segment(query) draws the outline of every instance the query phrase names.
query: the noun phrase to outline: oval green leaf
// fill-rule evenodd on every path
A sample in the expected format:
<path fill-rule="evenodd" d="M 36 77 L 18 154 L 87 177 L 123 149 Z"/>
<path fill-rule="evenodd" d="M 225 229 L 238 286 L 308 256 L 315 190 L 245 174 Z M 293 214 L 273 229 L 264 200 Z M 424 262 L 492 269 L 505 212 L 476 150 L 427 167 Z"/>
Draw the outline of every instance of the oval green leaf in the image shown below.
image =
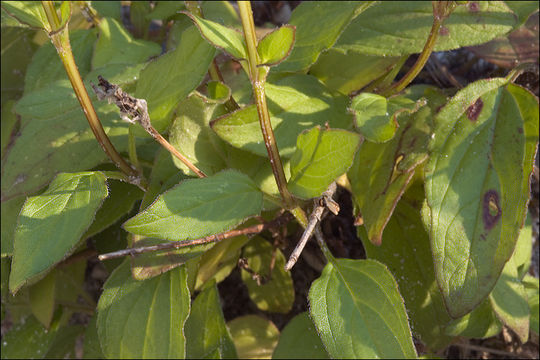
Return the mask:
<path fill-rule="evenodd" d="M 238 60 L 245 59 L 247 58 L 247 50 L 244 42 L 244 38 L 242 33 L 234 29 L 222 25 L 213 21 L 201 18 L 188 12 L 181 12 L 183 13 L 191 18 L 199 30 L 202 36 L 212 45 L 219 49 L 223 50 Z"/>
<path fill-rule="evenodd" d="M 275 325 L 269 320 L 257 315 L 246 315 L 234 319 L 228 322 L 228 326 L 230 330 L 237 352 L 239 359 L 270 359 L 278 340 L 279 335 L 279 331 Z"/>
<path fill-rule="evenodd" d="M 249 177 L 236 171 L 228 170 L 206 178 L 186 180 L 158 197 L 156 201 L 145 210 L 127 221 L 123 226 L 125 230 L 135 234 L 175 241 L 197 238 L 229 230 L 244 221 L 247 217 L 259 214 L 262 208 L 262 194 L 256 187 Z"/>
<path fill-rule="evenodd" d="M 22 286 L 43 276 L 56 264 L 64 259 L 72 253 L 80 243 L 82 236 L 93 220 L 97 210 L 101 205 L 108 193 L 104 175 L 99 172 L 84 172 L 71 174 L 62 173 L 57 176 L 43 194 L 28 198 L 23 207 L 19 216 L 18 224 L 15 234 L 13 259 L 10 277 L 10 291 L 15 292 Z"/>
<path fill-rule="evenodd" d="M 416 352 L 409 327 L 406 310 L 395 280 L 384 265 L 374 260 L 337 259 L 326 265 L 320 278 L 314 281 L 309 292 L 310 314 L 329 355 L 333 358 L 416 358 Z"/>
<path fill-rule="evenodd" d="M 361 142 L 361 137 L 357 134 L 344 130 L 336 129 L 328 130 L 324 130 L 319 127 L 314 128 L 298 136 L 297 145 L 297 149 L 291 160 L 291 177 L 288 183 L 288 187 L 293 194 L 302 198 L 307 199 L 320 196 L 335 179 L 347 171 L 352 164 L 356 152 Z"/>
<path fill-rule="evenodd" d="M 104 285 L 104 290 L 100 298 L 97 309 L 98 313 L 97 322 L 98 335 L 104 355 L 109 358 L 185 358 L 185 348 L 184 325 L 190 311 L 190 294 L 187 285 L 187 276 L 184 266 L 175 269 L 149 280 L 141 281 L 134 280 L 131 276 L 129 261 L 126 261 L 113 272 Z"/>
<path fill-rule="evenodd" d="M 288 57 L 293 47 L 295 35 L 295 27 L 290 25 L 285 25 L 269 33 L 258 42 L 257 49 L 260 59 L 260 64 L 270 66 L 279 64 Z"/>
<path fill-rule="evenodd" d="M 426 220 L 429 230 L 438 284 L 443 294 L 450 316 L 459 317 L 469 312 L 486 298 L 493 288 L 506 262 L 511 256 L 524 220 L 526 206 L 529 196 L 528 178 L 532 167 L 536 143 L 538 139 L 538 102 L 534 96 L 518 86 L 507 83 L 507 79 L 497 78 L 475 82 L 457 93 L 435 118 L 435 135 L 430 145 L 432 154 L 425 168 L 426 192 L 429 210 Z"/>

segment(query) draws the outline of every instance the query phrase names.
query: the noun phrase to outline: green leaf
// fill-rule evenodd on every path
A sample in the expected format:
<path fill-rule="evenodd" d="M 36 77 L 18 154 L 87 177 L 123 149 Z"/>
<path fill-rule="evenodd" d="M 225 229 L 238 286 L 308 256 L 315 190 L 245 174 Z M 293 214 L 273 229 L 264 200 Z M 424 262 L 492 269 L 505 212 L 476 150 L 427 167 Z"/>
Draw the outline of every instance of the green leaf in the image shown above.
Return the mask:
<path fill-rule="evenodd" d="M 108 185 L 109 191 L 111 195 L 105 199 L 103 204 L 96 214 L 95 219 L 90 227 L 82 237 L 87 238 L 96 234 L 102 231 L 113 224 L 132 209 L 136 201 L 141 199 L 144 193 L 137 187 L 131 184 L 114 180 L 109 180 Z"/>
<path fill-rule="evenodd" d="M 39 359 L 44 358 L 48 350 L 54 341 L 57 331 L 53 330 L 47 331 L 33 316 L 29 316 L 25 321 L 17 324 L 2 337 L 2 359 L 14 359 L 35 358 Z"/>
<path fill-rule="evenodd" d="M 417 337 L 432 350 L 436 351 L 445 348 L 454 338 L 445 335 L 445 326 L 451 320 L 446 311 L 441 294 L 436 283 L 429 239 L 427 234 L 423 227 L 418 209 L 413 207 L 410 202 L 403 199 L 398 204 L 385 229 L 380 246 L 374 246 L 367 236 L 366 229 L 362 227 L 358 228 L 358 235 L 364 245 L 368 258 L 377 260 L 388 266 L 399 286 L 399 290 L 405 301 L 405 305 L 409 316 L 413 333 Z M 423 188 L 419 186 L 418 192 L 423 198 Z M 422 200 L 419 196 L 415 201 Z"/>
<path fill-rule="evenodd" d="M 374 142 L 385 142 L 393 138 L 398 126 L 397 118 L 400 113 L 407 112 L 409 113 L 417 111 L 419 107 L 425 104 L 425 99 L 422 99 L 415 103 L 413 100 L 403 96 L 399 96 L 388 99 L 380 95 L 368 93 L 362 93 L 352 99 L 350 110 L 354 115 L 354 120 L 358 131 L 368 140 Z"/>
<path fill-rule="evenodd" d="M 431 2 L 410 2 L 388 1 L 369 8 L 354 19 L 340 37 L 334 46 L 336 50 L 345 51 L 351 50 L 368 55 L 387 56 L 398 56 L 421 52 L 427 39 L 433 23 L 433 11 Z M 435 46 L 434 51 L 445 51 L 483 43 L 508 33 L 516 25 L 516 18 L 503 1 L 491 1 L 489 2 L 470 2 L 465 6 L 458 6 L 442 26 Z"/>
<path fill-rule="evenodd" d="M 81 325 L 70 325 L 59 328 L 53 342 L 47 352 L 45 356 L 46 359 L 63 359 L 73 357 L 75 357 L 76 353 L 77 344 L 77 340 L 84 332 L 84 327 Z"/>
<path fill-rule="evenodd" d="M 291 157 L 295 150 L 296 138 L 303 130 L 310 129 L 316 125 L 324 126 L 327 122 L 331 128 L 349 128 L 351 124 L 351 115 L 346 110 L 348 97 L 341 95 L 334 95 L 313 76 L 305 75 L 294 75 L 280 79 L 274 84 L 266 83 L 266 93 L 271 121 L 277 143 L 281 156 Z M 250 105 L 242 109 L 212 121 L 210 124 L 214 131 L 223 139 L 235 147 L 252 152 L 257 155 L 267 157 L 267 151 L 263 141 L 257 111 L 255 105 Z"/>
<path fill-rule="evenodd" d="M 380 245 L 383 231 L 397 203 L 413 176 L 417 167 L 428 159 L 427 149 L 432 130 L 431 119 L 438 106 L 446 102 L 446 97 L 432 88 L 422 86 L 409 88 L 404 96 L 415 101 L 424 96 L 428 99 L 429 106 L 422 107 L 418 112 L 411 115 L 406 114 L 398 118 L 400 126 L 393 140 L 380 144 L 365 141 L 357 154 L 348 175 L 350 182 L 354 201 L 360 211 L 370 242 Z"/>
<path fill-rule="evenodd" d="M 309 3 L 301 4 L 293 11 L 289 23 L 296 27 L 295 44 L 291 54 L 286 61 L 276 67 L 276 71 L 283 71 L 294 72 L 304 70 L 316 61 L 321 52 L 331 47 L 344 29 L 349 23 L 357 10 L 369 6 L 369 2 L 365 4 L 353 1 L 344 1 L 334 2 L 327 1 L 314 4 Z M 324 30 L 321 29 L 321 22 L 324 22 Z"/>
<path fill-rule="evenodd" d="M 399 61 L 400 57 L 392 57 L 372 56 L 350 51 L 344 54 L 334 49 L 329 49 L 328 51 L 321 53 L 316 63 L 310 67 L 309 73 L 315 76 L 325 84 L 329 89 L 339 91 L 344 94 L 349 94 L 364 87 L 373 81 L 389 72 L 395 65 Z"/>
<path fill-rule="evenodd" d="M 166 20 L 175 16 L 177 12 L 185 9 L 185 4 L 181 2 L 171 2 L 166 1 L 162 2 L 156 2 L 155 6 L 151 12 L 146 15 L 146 19 L 153 19 Z"/>
<path fill-rule="evenodd" d="M 530 319 L 530 328 L 537 336 L 539 333 L 539 314 L 540 316 L 539 307 L 539 279 L 534 277 L 529 274 L 526 274 L 522 282 L 524 286 L 527 293 L 529 307 L 531 316 Z"/>
<path fill-rule="evenodd" d="M 247 59 L 247 50 L 244 41 L 243 34 L 239 31 L 222 25 L 213 21 L 201 18 L 188 12 L 181 12 L 190 17 L 199 30 L 202 36 L 213 46 L 224 51 L 233 57 L 238 60 Z"/>
<path fill-rule="evenodd" d="M 22 24 L 36 28 L 44 29 L 48 32 L 50 32 L 51 28 L 43 7 L 41 3 L 37 2 L 15 1 L 2 1 L 1 5 L 3 10 L 16 19 Z"/>
<path fill-rule="evenodd" d="M 207 178 L 186 180 L 160 196 L 149 208 L 127 221 L 123 228 L 131 233 L 175 241 L 197 238 L 229 230 L 244 221 L 247 217 L 259 214 L 262 206 L 262 194 L 248 177 L 236 171 L 228 170 Z"/>
<path fill-rule="evenodd" d="M 231 3 L 227 1 L 206 1 L 200 3 L 205 18 L 219 23 L 228 27 L 241 28 L 241 23 L 237 11 Z"/>
<path fill-rule="evenodd" d="M 227 323 L 237 351 L 238 358 L 243 359 L 270 359 L 279 337 L 279 331 L 271 321 L 256 315 L 246 315 L 233 319 Z"/>
<path fill-rule="evenodd" d="M 230 334 L 227 328 L 221 307 L 218 290 L 214 283 L 199 294 L 193 303 L 190 315 L 185 324 L 186 346 L 186 357 L 191 359 L 196 358 L 217 358 L 221 359 L 226 358 L 237 358 L 236 350 Z"/>
<path fill-rule="evenodd" d="M 98 336 L 97 327 L 97 316 L 95 313 L 91 318 L 88 324 L 84 335 L 83 356 L 84 359 L 88 359 L 105 358 L 102 351 Z"/>
<path fill-rule="evenodd" d="M 223 240 L 219 242 L 213 247 L 202 255 L 199 264 L 199 268 L 196 276 L 195 289 L 198 290 L 207 282 L 212 279 L 215 279 L 216 283 L 218 283 L 225 279 L 237 265 L 238 259 L 240 255 L 240 250 L 249 240 L 248 236 L 242 235 L 240 236 Z"/>
<path fill-rule="evenodd" d="M 530 214 L 528 211 L 525 223 L 519 234 L 518 240 L 512 256 L 518 271 L 518 278 L 522 279 L 529 270 L 531 263 L 531 257 L 533 240 L 532 223 Z"/>
<path fill-rule="evenodd" d="M 15 235 L 14 250 L 12 269 L 10 276 L 10 291 L 15 292 L 22 286 L 43 276 L 53 266 L 71 254 L 80 243 L 81 237 L 92 221 L 97 210 L 101 205 L 108 193 L 104 175 L 98 172 L 84 172 L 70 174 L 62 173 L 57 176 L 43 194 L 28 198 L 21 211 Z"/>
<path fill-rule="evenodd" d="M 343 130 L 334 129 L 324 130 L 317 126 L 310 130 L 299 135 L 297 142 L 297 149 L 291 160 L 291 177 L 288 183 L 288 187 L 294 195 L 306 199 L 320 196 L 335 179 L 347 171 L 352 164 L 355 153 L 360 145 L 361 137 L 357 134 Z"/>
<path fill-rule="evenodd" d="M 99 37 L 96 43 L 94 52 L 92 58 L 92 68 L 97 68 L 112 64 L 132 64 L 146 62 L 149 58 L 160 54 L 161 48 L 158 44 L 148 41 L 135 39 L 122 27 L 118 21 L 112 18 L 103 18 L 99 23 Z"/>
<path fill-rule="evenodd" d="M 281 333 L 278 343 L 271 358 L 276 359 L 328 359 L 329 357 L 320 338 L 319 337 L 314 325 L 307 312 L 302 312 L 289 321 Z"/>
<path fill-rule="evenodd" d="M 56 271 L 53 270 L 46 275 L 43 279 L 29 288 L 29 300 L 33 315 L 37 318 L 44 327 L 48 329 L 52 320 L 55 307 L 55 295 Z"/>
<path fill-rule="evenodd" d="M 488 338 L 497 335 L 502 329 L 502 323 L 498 320 L 488 299 L 487 299 L 471 312 L 464 316 L 449 322 L 445 330 L 447 336 L 461 336 L 471 338 Z"/>
<path fill-rule="evenodd" d="M 215 50 L 202 39 L 195 28 L 191 27 L 183 32 L 178 47 L 174 50 L 164 55 L 152 62 L 141 72 L 136 91 L 135 97 L 146 99 L 151 120 L 158 131 L 165 129 L 167 125 L 166 120 L 177 104 L 201 83 L 215 54 Z"/>
<path fill-rule="evenodd" d="M 17 100 L 21 97 L 24 87 L 24 78 L 37 46 L 32 40 L 36 32 L 27 28 L 17 27 L 5 27 L 2 22 L 1 41 L 0 45 L 2 57 L 2 61 L 0 82 L 1 100 L 2 112 L 7 111 L 3 108 L 8 100 Z M 2 115 L 2 137 L 8 135 L 4 133 L 4 115 Z"/>
<path fill-rule="evenodd" d="M 214 114 L 219 113 L 218 104 L 214 104 L 208 103 L 200 94 L 194 93 L 178 105 L 177 116 L 173 121 L 169 130 L 169 142 L 177 149 L 190 161 L 207 175 L 214 174 L 227 167 L 226 162 L 228 149 L 229 145 L 222 140 L 212 131 L 208 125 Z M 187 166 L 175 157 L 172 157 L 174 164 L 186 174 L 192 173 Z"/>
<path fill-rule="evenodd" d="M 519 22 L 517 25 L 520 26 L 524 24 L 532 13 L 538 11 L 539 7 L 538 3 L 533 1 L 506 1 L 505 4 L 518 16 Z"/>
<path fill-rule="evenodd" d="M 38 49 L 35 53 L 25 75 L 24 84 L 25 95 L 42 88 L 49 86 L 59 79 L 68 79 L 65 68 L 62 63 L 54 46 L 51 42 L 47 42 Z M 69 33 L 70 39 L 70 43 L 75 61 L 81 77 L 85 77 L 91 69 L 91 62 L 93 50 L 93 46 L 96 40 L 96 31 L 92 29 L 90 30 L 74 30 Z"/>
<path fill-rule="evenodd" d="M 260 58 L 260 64 L 272 66 L 283 62 L 289 55 L 293 47 L 295 36 L 295 27 L 290 25 L 285 25 L 265 35 L 259 42 L 257 46 L 257 51 Z"/>
<path fill-rule="evenodd" d="M 295 295 L 291 273 L 284 270 L 286 260 L 282 252 L 278 249 L 273 249 L 272 245 L 267 241 L 256 235 L 243 249 L 242 256 L 246 259 L 249 266 L 254 272 L 263 277 L 267 277 L 268 281 L 258 284 L 246 270 L 242 269 L 241 274 L 242 280 L 247 287 L 249 296 L 259 309 L 270 312 L 287 313 L 291 310 L 294 301 Z M 270 266 L 273 256 L 275 256 L 275 262 L 274 267 L 270 274 Z"/>
<path fill-rule="evenodd" d="M 58 81 L 24 96 L 16 105 L 16 112 L 21 115 L 21 136 L 17 137 L 3 165 L 1 186 L 3 201 L 24 194 L 32 194 L 49 183 L 58 172 L 74 172 L 87 170 L 106 160 L 106 155 L 95 139 L 69 81 L 65 80 Z M 96 110 L 106 132 L 118 151 L 127 150 L 127 142 L 128 124 L 120 119 L 115 105 L 100 101 L 96 106 Z"/>
<path fill-rule="evenodd" d="M 118 21 L 122 21 L 122 9 L 121 1 L 110 1 L 102 2 L 98 1 L 91 4 L 92 7 L 103 17 L 107 17 L 116 19 Z"/>
<path fill-rule="evenodd" d="M 104 289 L 98 304 L 97 328 L 99 338 L 104 355 L 109 358 L 185 358 L 185 340 L 183 327 L 188 316 L 190 308 L 190 299 L 185 268 L 180 267 L 149 280 L 139 281 L 132 279 L 129 267 L 129 262 L 125 261 L 111 275 L 104 284 Z"/>
<path fill-rule="evenodd" d="M 494 288 L 489 297 L 494 311 L 498 318 L 518 335 L 522 343 L 526 343 L 529 335 L 529 306 L 527 302 L 527 295 L 524 288 L 519 279 L 516 265 L 512 257 L 506 264 Z"/>
<path fill-rule="evenodd" d="M 538 103 L 534 96 L 516 85 L 508 84 L 506 79 L 497 78 L 475 82 L 457 93 L 435 117 L 435 135 L 430 145 L 432 154 L 425 168 L 426 192 L 429 209 L 426 224 L 429 229 L 438 284 L 443 294 L 450 316 L 457 317 L 464 315 L 485 299 L 493 288 L 505 263 L 511 256 L 519 234 L 520 227 L 524 220 L 527 200 L 529 196 L 528 178 L 532 167 L 535 148 L 538 137 Z"/>
<path fill-rule="evenodd" d="M 14 235 L 17 223 L 17 219 L 24 204 L 26 200 L 26 196 L 22 195 L 6 201 L 1 202 L 1 213 L 2 225 L 0 230 L 1 232 L 1 256 L 13 256 L 13 249 Z"/>
<path fill-rule="evenodd" d="M 411 358 L 417 356 L 408 323 L 406 310 L 394 279 L 386 267 L 380 263 L 373 260 L 334 259 L 326 265 L 320 278 L 314 281 L 309 292 L 310 314 L 326 349 L 332 358 Z"/>

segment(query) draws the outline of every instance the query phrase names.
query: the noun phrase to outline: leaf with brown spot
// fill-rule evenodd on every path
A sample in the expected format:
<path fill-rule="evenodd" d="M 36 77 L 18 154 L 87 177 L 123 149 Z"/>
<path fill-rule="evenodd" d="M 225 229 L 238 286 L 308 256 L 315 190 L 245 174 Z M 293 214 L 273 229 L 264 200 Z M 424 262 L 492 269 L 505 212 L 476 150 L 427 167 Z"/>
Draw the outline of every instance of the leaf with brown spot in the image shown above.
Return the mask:
<path fill-rule="evenodd" d="M 532 94 L 502 78 L 494 78 L 475 82 L 458 92 L 435 117 L 435 135 L 430 144 L 431 156 L 425 168 L 425 183 L 428 211 L 424 220 L 429 231 L 437 280 L 450 315 L 457 318 L 468 313 L 487 297 L 495 285 L 506 262 L 512 254 L 524 218 L 529 191 L 528 177 L 531 171 L 538 134 L 538 102 Z M 481 111 L 478 110 L 480 96 L 483 105 Z"/>

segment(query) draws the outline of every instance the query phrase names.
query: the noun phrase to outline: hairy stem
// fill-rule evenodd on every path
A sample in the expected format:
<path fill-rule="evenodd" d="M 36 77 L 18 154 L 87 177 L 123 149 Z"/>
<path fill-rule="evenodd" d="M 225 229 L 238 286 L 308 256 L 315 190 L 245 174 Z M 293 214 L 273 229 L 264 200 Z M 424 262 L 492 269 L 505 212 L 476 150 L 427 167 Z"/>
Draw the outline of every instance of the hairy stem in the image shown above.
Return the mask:
<path fill-rule="evenodd" d="M 63 64 L 74 91 L 92 130 L 98 142 L 107 155 L 120 170 L 130 176 L 139 177 L 137 170 L 130 166 L 117 151 L 106 134 L 98 117 L 88 94 L 82 80 L 74 59 L 69 39 L 67 25 L 62 29 L 60 28 L 61 22 L 57 14 L 52 1 L 42 1 L 42 5 L 44 9 L 51 27 L 52 31 L 49 36 L 57 51 Z"/>

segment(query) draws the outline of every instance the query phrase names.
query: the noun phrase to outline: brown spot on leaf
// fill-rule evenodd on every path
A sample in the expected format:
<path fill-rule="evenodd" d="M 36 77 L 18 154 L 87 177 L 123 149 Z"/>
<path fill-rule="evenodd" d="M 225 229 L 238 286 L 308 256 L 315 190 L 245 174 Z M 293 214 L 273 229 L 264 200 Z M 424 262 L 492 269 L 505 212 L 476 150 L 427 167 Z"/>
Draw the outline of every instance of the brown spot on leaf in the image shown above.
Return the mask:
<path fill-rule="evenodd" d="M 478 2 L 469 2 L 468 7 L 469 11 L 474 12 L 478 12 L 480 9 Z"/>
<path fill-rule="evenodd" d="M 475 122 L 478 118 L 483 108 L 483 101 L 479 97 L 476 102 L 468 107 L 466 111 L 467 115 L 468 118 L 473 122 Z"/>
<path fill-rule="evenodd" d="M 445 26 L 441 26 L 439 30 L 439 35 L 442 36 L 448 36 L 450 34 L 450 30 L 446 27 Z"/>
<path fill-rule="evenodd" d="M 519 127 L 518 128 L 518 132 L 519 134 L 523 134 L 523 128 Z"/>
<path fill-rule="evenodd" d="M 482 209 L 484 226 L 487 231 L 493 228 L 500 218 L 502 213 L 499 202 L 499 196 L 496 190 L 489 190 L 484 194 Z"/>

